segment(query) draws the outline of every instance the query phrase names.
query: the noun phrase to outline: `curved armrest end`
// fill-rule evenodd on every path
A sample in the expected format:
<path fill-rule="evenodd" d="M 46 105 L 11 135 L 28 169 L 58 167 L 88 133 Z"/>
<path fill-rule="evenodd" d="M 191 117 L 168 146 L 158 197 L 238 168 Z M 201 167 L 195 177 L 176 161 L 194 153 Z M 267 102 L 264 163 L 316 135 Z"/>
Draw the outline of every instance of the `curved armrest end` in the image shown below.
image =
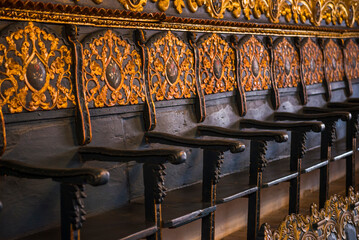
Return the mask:
<path fill-rule="evenodd" d="M 146 132 L 145 135 L 147 141 L 157 143 L 179 146 L 194 148 L 199 148 L 204 149 L 215 150 L 224 152 L 229 150 L 233 153 L 241 152 L 245 150 L 245 145 L 237 140 L 217 139 L 200 139 L 189 137 L 183 137 L 166 133 L 151 131 L 153 132 Z"/>
<path fill-rule="evenodd" d="M 241 119 L 240 122 L 240 127 L 245 128 L 269 129 L 279 130 L 298 131 L 302 131 L 307 132 L 311 131 L 316 132 L 321 132 L 325 129 L 325 125 L 322 122 L 318 121 L 293 121 L 283 122 L 263 121 L 251 119 Z"/>
<path fill-rule="evenodd" d="M 78 151 L 83 161 L 87 161 L 96 160 L 100 161 L 121 162 L 138 161 L 136 162 L 143 163 L 149 162 L 156 163 L 162 163 L 169 162 L 173 164 L 180 164 L 186 161 L 187 157 L 186 151 L 180 149 L 170 148 L 158 148 L 135 150 L 127 150 L 111 148 L 101 147 L 80 147 Z"/>
<path fill-rule="evenodd" d="M 296 113 L 282 112 L 278 112 L 274 113 L 274 118 L 277 120 L 291 120 L 289 121 L 295 120 L 293 121 L 302 120 L 307 120 L 311 121 L 312 120 L 325 121 L 330 120 L 335 121 L 340 119 L 344 121 L 347 121 L 351 119 L 351 113 L 346 111 L 337 111 L 333 112 L 315 113 L 314 114 L 300 113 L 301 114 Z"/>
<path fill-rule="evenodd" d="M 202 125 L 197 127 L 198 130 L 201 134 L 219 137 L 223 137 L 234 138 L 252 140 L 256 140 L 275 141 L 280 143 L 288 140 L 288 136 L 286 132 L 278 131 L 260 131 L 240 130 L 220 127 L 214 126 Z"/>
<path fill-rule="evenodd" d="M 11 160 L 0 160 L 0 175 L 8 175 L 22 178 L 39 179 L 45 179 L 49 178 L 55 181 L 64 183 L 79 184 L 89 184 L 95 186 L 106 184 L 108 182 L 110 174 L 107 170 L 99 168 L 74 168 L 70 169 L 62 168 L 50 168 L 38 167 L 17 161 Z"/>

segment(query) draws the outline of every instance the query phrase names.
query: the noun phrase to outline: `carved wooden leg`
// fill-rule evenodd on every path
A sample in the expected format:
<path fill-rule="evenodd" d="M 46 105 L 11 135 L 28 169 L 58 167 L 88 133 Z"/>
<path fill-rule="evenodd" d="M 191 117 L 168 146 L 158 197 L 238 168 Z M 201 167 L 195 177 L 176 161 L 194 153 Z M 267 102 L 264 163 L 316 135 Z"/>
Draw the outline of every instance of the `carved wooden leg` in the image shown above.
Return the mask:
<path fill-rule="evenodd" d="M 249 184 L 258 186 L 257 192 L 250 194 L 248 200 L 248 211 L 247 234 L 247 239 L 250 240 L 256 239 L 257 233 L 259 228 L 260 218 L 260 194 L 262 183 L 262 172 L 267 163 L 265 156 L 267 148 L 267 141 L 251 141 L 250 146 L 250 175 Z"/>
<path fill-rule="evenodd" d="M 145 163 L 143 166 L 143 171 L 145 191 L 145 213 L 146 221 L 153 222 L 157 225 L 158 229 L 156 233 L 151 236 L 147 237 L 148 240 L 158 240 L 162 239 L 162 212 L 161 205 L 166 194 L 166 189 L 164 186 L 165 166 L 162 164 L 158 164 Z"/>
<path fill-rule="evenodd" d="M 289 206 L 289 214 L 294 213 L 299 213 L 300 201 L 300 181 L 301 163 L 305 153 L 306 148 L 305 145 L 307 137 L 306 136 L 306 132 L 301 132 L 293 131 L 291 137 L 291 142 L 290 165 L 290 170 L 292 171 L 296 171 L 298 172 L 298 176 L 290 181 L 290 185 Z"/>
<path fill-rule="evenodd" d="M 82 224 L 85 220 L 85 216 L 86 212 L 84 210 L 84 204 L 82 199 L 86 197 L 84 190 L 84 185 L 78 185 L 62 183 L 60 188 L 61 198 L 61 240 L 80 240 L 80 231 Z"/>
<path fill-rule="evenodd" d="M 326 128 L 321 134 L 321 159 L 324 160 L 330 160 L 331 156 L 331 148 L 333 144 L 333 141 L 335 137 L 335 122 L 326 122 L 325 124 Z M 324 166 L 320 169 L 320 179 L 319 200 L 319 208 L 323 208 L 325 204 L 325 201 L 328 199 L 329 195 L 329 162 L 328 165 Z"/>
<path fill-rule="evenodd" d="M 202 203 L 210 203 L 211 207 L 216 205 L 216 186 L 219 180 L 220 168 L 223 162 L 223 153 L 218 151 L 209 150 L 205 149 L 203 153 L 203 175 L 202 198 Z M 202 240 L 215 240 L 215 213 L 213 212 L 202 219 Z"/>

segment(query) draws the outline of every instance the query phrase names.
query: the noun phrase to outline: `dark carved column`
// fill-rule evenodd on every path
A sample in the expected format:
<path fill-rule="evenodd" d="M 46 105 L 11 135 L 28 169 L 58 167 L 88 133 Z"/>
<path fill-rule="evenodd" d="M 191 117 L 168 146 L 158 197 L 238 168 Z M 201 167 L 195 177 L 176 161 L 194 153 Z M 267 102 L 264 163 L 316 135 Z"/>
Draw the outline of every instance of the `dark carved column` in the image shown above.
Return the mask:
<path fill-rule="evenodd" d="M 202 123 L 205 119 L 206 115 L 206 108 L 204 92 L 202 88 L 201 82 L 201 78 L 199 68 L 199 59 L 196 41 L 196 36 L 193 32 L 188 32 L 187 36 L 190 44 L 190 46 L 194 54 L 194 64 L 196 80 L 196 94 L 197 92 L 196 101 L 196 107 L 195 105 L 196 111 L 197 121 Z"/>
<path fill-rule="evenodd" d="M 257 185 L 258 191 L 250 194 L 248 200 L 248 211 L 247 234 L 247 239 L 250 240 L 256 239 L 257 233 L 259 228 L 260 218 L 260 196 L 262 181 L 262 173 L 267 164 L 267 161 L 265 157 L 267 148 L 267 141 L 251 141 L 250 146 L 250 174 L 249 185 Z"/>
<path fill-rule="evenodd" d="M 237 94 L 236 98 L 238 107 L 239 115 L 241 116 L 245 116 L 247 111 L 246 98 L 245 93 L 241 79 L 240 68 L 239 63 L 240 65 L 240 54 L 239 50 L 237 46 L 238 42 L 238 40 L 236 36 L 232 35 L 231 38 L 232 46 L 235 50 L 235 75 L 237 83 Z"/>
<path fill-rule="evenodd" d="M 143 81 L 145 85 L 145 89 L 144 87 L 146 99 L 145 100 L 144 117 L 145 127 L 147 131 L 153 130 L 155 128 L 156 124 L 156 113 L 155 106 L 150 89 L 148 77 L 148 56 L 147 47 L 145 46 L 146 40 L 145 32 L 141 30 L 136 30 L 134 38 L 135 38 L 135 42 L 137 46 L 141 48 L 142 70 Z"/>
<path fill-rule="evenodd" d="M 300 73 L 299 92 L 299 96 L 302 104 L 305 105 L 307 104 L 308 100 L 308 98 L 306 86 L 304 78 L 303 61 L 303 54 L 302 49 L 300 44 L 300 40 L 299 38 L 295 38 L 295 45 L 297 49 L 299 56 L 299 61 L 300 69 L 299 67 Z"/>
<path fill-rule="evenodd" d="M 270 70 L 271 88 L 271 96 L 272 104 L 274 109 L 278 109 L 280 105 L 280 99 L 279 92 L 277 86 L 277 84 L 273 75 L 274 73 L 274 56 L 272 47 L 273 45 L 273 41 L 271 37 L 267 37 L 266 40 L 266 45 L 269 52 L 270 60 Z"/>
<path fill-rule="evenodd" d="M 330 101 L 331 97 L 331 87 L 330 80 L 327 73 L 327 66 L 325 54 L 325 41 L 322 39 L 318 39 L 319 43 L 320 46 L 323 53 L 323 64 L 324 76 L 323 83 L 326 90 L 325 95 L 326 101 Z"/>
<path fill-rule="evenodd" d="M 306 151 L 306 146 L 305 146 L 307 138 L 306 133 L 307 132 L 296 131 L 292 131 L 291 139 L 291 143 L 290 166 L 290 170 L 298 172 L 298 176 L 290 181 L 290 185 L 289 208 L 289 214 L 294 213 L 299 213 L 300 199 L 300 179 L 301 163 Z"/>
<path fill-rule="evenodd" d="M 77 131 L 80 145 L 84 145 L 90 143 L 92 138 L 91 123 L 90 116 L 87 104 L 85 95 L 83 74 L 82 70 L 83 66 L 83 48 L 82 44 L 78 41 L 78 30 L 77 26 L 73 25 L 66 25 L 65 30 L 69 40 L 72 44 L 73 50 L 74 74 L 75 78 L 76 94 L 76 115 Z"/>
<path fill-rule="evenodd" d="M 203 159 L 206 159 L 203 163 L 203 174 L 202 197 L 202 202 L 208 203 L 212 206 L 216 205 L 216 186 L 219 181 L 220 172 L 220 168 L 224 160 L 223 152 L 212 150 L 205 149 L 203 153 Z M 202 219 L 202 240 L 215 240 L 215 213 L 213 212 Z"/>
<path fill-rule="evenodd" d="M 61 240 L 80 240 L 80 230 L 85 219 L 85 215 L 86 213 L 84 209 L 84 204 L 82 199 L 86 197 L 86 195 L 84 192 L 84 185 L 78 185 L 72 184 L 62 183 L 60 188 L 61 198 Z"/>
<path fill-rule="evenodd" d="M 157 225 L 158 229 L 154 235 L 147 237 L 148 240 L 158 240 L 162 239 L 162 234 L 161 230 L 162 226 L 162 212 L 161 205 L 166 194 L 166 189 L 164 185 L 165 167 L 163 164 L 144 163 L 143 166 L 143 171 L 145 191 L 145 213 L 146 221 L 153 222 Z"/>
<path fill-rule="evenodd" d="M 345 44 L 343 39 L 341 39 L 337 42 L 339 42 L 339 45 L 342 52 L 343 58 L 344 77 L 345 87 L 346 85 L 345 91 L 346 89 L 346 94 L 348 97 L 352 95 L 353 93 L 352 84 L 352 80 L 348 75 L 347 67 L 345 67 L 351 63 L 348 63 L 347 61 L 348 59 L 346 58 L 345 49 Z"/>

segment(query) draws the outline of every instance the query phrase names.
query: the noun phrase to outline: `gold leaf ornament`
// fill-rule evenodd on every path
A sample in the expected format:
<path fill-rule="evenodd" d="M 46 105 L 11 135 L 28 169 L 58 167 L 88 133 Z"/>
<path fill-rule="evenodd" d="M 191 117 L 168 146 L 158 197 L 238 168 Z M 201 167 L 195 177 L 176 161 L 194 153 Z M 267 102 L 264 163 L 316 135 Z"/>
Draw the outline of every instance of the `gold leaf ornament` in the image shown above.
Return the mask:
<path fill-rule="evenodd" d="M 143 7 L 146 5 L 147 1 L 148 0 L 118 0 L 124 7 L 127 11 L 128 10 L 139 12 L 143 11 Z"/>

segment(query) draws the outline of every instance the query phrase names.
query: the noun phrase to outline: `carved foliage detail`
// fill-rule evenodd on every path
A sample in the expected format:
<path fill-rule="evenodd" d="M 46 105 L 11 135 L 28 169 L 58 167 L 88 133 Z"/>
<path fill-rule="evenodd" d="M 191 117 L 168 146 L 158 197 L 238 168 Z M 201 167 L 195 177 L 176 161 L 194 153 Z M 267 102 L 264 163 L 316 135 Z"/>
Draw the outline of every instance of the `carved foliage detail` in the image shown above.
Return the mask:
<path fill-rule="evenodd" d="M 350 39 L 344 50 L 345 62 L 344 67 L 345 65 L 345 70 L 347 74 L 348 79 L 350 80 L 354 79 L 359 78 L 359 48 L 357 44 L 356 45 L 352 39 Z"/>
<path fill-rule="evenodd" d="M 274 71 L 273 75 L 277 84 L 278 88 L 297 87 L 299 80 L 300 82 L 299 73 L 299 55 L 293 46 L 289 43 L 287 39 L 284 38 L 273 50 L 274 56 Z"/>
<path fill-rule="evenodd" d="M 235 66 L 234 61 L 235 55 L 229 44 L 225 41 L 219 36 L 214 34 L 209 37 L 201 42 L 198 46 L 199 60 L 200 65 L 199 68 L 202 88 L 206 94 L 209 94 L 223 92 L 232 91 L 236 85 L 235 76 L 234 78 L 235 70 Z"/>
<path fill-rule="evenodd" d="M 179 98 L 189 98 L 196 94 L 195 82 L 194 59 L 193 54 L 185 43 L 179 39 L 170 32 L 169 33 L 155 41 L 152 45 L 148 47 L 149 62 L 148 71 L 151 94 L 154 94 L 157 101 L 174 99 Z"/>
<path fill-rule="evenodd" d="M 124 7 L 127 10 L 136 11 L 140 12 L 143 11 L 143 7 L 146 5 L 147 1 L 148 0 L 118 0 Z"/>
<path fill-rule="evenodd" d="M 69 195 L 65 197 L 71 201 L 71 204 L 69 204 L 70 209 L 65 209 L 69 212 L 68 213 L 69 220 L 72 225 L 73 230 L 78 230 L 82 228 L 82 224 L 84 223 L 86 219 L 85 217 L 86 213 L 84 209 L 84 204 L 83 199 L 87 197 L 84 191 L 84 186 L 82 185 L 75 185 L 69 184 L 65 187 L 67 192 L 63 194 L 67 194 Z"/>
<path fill-rule="evenodd" d="M 242 79 L 242 84 L 246 92 L 247 91 L 251 91 L 268 89 L 270 85 L 270 61 L 268 52 L 265 48 L 263 44 L 258 41 L 253 35 L 245 42 L 239 47 L 240 55 L 240 75 Z"/>
<path fill-rule="evenodd" d="M 341 50 L 337 44 L 331 39 L 326 45 L 324 50 L 325 62 L 326 67 L 325 65 L 326 76 L 330 82 L 337 81 L 342 81 L 344 76 L 344 75 L 343 55 Z"/>
<path fill-rule="evenodd" d="M 48 110 L 56 108 L 66 108 L 75 104 L 75 98 L 72 85 L 70 68 L 72 63 L 72 58 L 70 49 L 64 45 L 62 41 L 46 31 L 41 29 L 31 22 L 22 29 L 17 30 L 5 38 L 5 41 L 0 44 L 0 106 L 7 106 L 11 113 L 20 112 L 24 110 L 30 111 L 41 110 Z"/>
<path fill-rule="evenodd" d="M 306 85 L 309 85 L 322 82 L 324 77 L 323 66 L 323 56 L 322 52 L 317 44 L 314 43 L 312 39 L 309 38 L 307 42 L 302 46 L 302 56 L 303 54 L 302 61 L 303 77 Z"/>
<path fill-rule="evenodd" d="M 145 100 L 144 88 L 141 76 L 141 59 L 138 53 L 127 41 L 122 39 L 110 30 L 105 33 L 84 46 L 84 73 L 86 94 L 88 103 L 93 103 L 95 107 L 135 104 Z"/>

